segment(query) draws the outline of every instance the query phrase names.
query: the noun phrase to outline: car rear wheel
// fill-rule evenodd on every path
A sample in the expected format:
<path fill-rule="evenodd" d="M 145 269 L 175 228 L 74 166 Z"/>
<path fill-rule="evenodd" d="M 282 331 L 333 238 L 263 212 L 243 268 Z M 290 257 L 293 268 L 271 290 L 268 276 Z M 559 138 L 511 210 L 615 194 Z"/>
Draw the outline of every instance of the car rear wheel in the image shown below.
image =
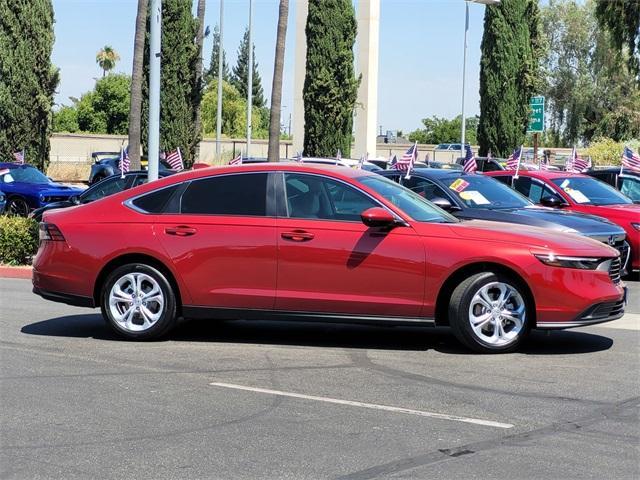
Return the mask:
<path fill-rule="evenodd" d="M 176 323 L 176 305 L 175 294 L 166 277 L 158 270 L 148 265 L 137 263 L 120 266 L 110 274 L 104 283 L 101 292 L 101 309 L 104 317 L 110 325 L 117 333 L 130 339 L 143 340 L 156 339 L 167 333 Z"/>
<path fill-rule="evenodd" d="M 14 197 L 8 200 L 6 207 L 6 210 L 9 215 L 13 215 L 18 216 L 27 217 L 29 213 L 29 207 L 27 203 L 23 198 L 18 197 Z"/>
<path fill-rule="evenodd" d="M 504 353 L 516 350 L 529 332 L 531 307 L 521 283 L 509 277 L 491 272 L 483 272 L 468 277 L 454 290 L 449 306 L 449 318 L 452 329 L 457 338 L 468 348 L 481 353 Z"/>

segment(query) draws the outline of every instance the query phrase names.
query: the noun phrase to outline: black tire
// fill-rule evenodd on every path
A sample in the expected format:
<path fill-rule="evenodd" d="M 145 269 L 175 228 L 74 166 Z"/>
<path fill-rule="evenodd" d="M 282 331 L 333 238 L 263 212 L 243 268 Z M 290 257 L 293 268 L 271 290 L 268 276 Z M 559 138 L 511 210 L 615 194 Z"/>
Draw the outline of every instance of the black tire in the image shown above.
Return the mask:
<path fill-rule="evenodd" d="M 114 331 L 125 338 L 137 340 L 151 340 L 160 338 L 165 335 L 175 326 L 177 319 L 176 295 L 170 283 L 164 274 L 155 268 L 141 263 L 133 263 L 120 266 L 110 273 L 101 287 L 100 296 L 100 304 L 103 317 Z M 129 274 L 143 279 L 141 285 L 142 289 L 147 288 L 151 293 L 154 281 L 162 295 L 162 306 L 157 302 L 149 301 L 149 309 L 143 311 L 157 310 L 156 314 L 160 317 L 146 328 L 144 327 L 145 319 L 142 310 L 142 298 L 138 299 L 138 305 L 134 304 L 135 299 L 129 302 L 129 306 L 135 310 L 131 315 L 130 327 L 142 329 L 138 332 L 126 327 L 126 322 L 119 321 L 114 315 L 128 309 L 125 302 L 119 302 L 115 305 L 111 305 L 110 299 L 115 283 L 123 292 L 122 285 L 127 285 L 125 278 Z M 135 294 L 135 290 L 131 291 L 132 295 L 132 299 Z"/>
<path fill-rule="evenodd" d="M 26 200 L 21 197 L 11 197 L 7 202 L 6 207 L 6 211 L 8 215 L 12 215 L 16 216 L 27 217 L 30 210 Z"/>
<path fill-rule="evenodd" d="M 517 350 L 531 329 L 533 306 L 521 281 L 511 277 L 492 272 L 482 272 L 471 276 L 467 278 L 455 288 L 451 297 L 448 310 L 449 322 L 454 334 L 461 343 L 473 351 L 480 353 L 507 353 Z M 490 315 L 491 320 L 487 322 L 488 333 L 495 333 L 495 325 L 500 320 L 505 336 L 504 344 L 498 343 L 494 344 L 486 340 L 488 335 L 474 331 L 471 324 L 471 305 L 473 300 L 475 308 L 485 308 L 479 303 L 474 301 L 475 296 L 485 287 L 491 294 L 499 292 L 497 284 L 503 284 L 514 290 L 518 295 L 512 294 L 514 298 L 507 302 L 511 307 L 520 304 L 524 307 L 524 314 L 519 328 L 510 320 L 503 320 L 499 317 L 501 309 L 497 306 L 490 311 L 481 311 L 481 315 Z M 499 319 L 493 317 L 494 313 Z"/>

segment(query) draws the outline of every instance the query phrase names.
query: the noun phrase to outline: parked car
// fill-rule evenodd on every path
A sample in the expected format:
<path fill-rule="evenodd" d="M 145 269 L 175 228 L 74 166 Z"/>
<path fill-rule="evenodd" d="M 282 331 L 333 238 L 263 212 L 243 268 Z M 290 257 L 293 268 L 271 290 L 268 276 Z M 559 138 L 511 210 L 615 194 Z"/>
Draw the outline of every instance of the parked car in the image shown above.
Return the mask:
<path fill-rule="evenodd" d="M 612 186 L 631 199 L 636 204 L 640 203 L 640 174 L 634 171 L 624 170 L 621 174 L 619 166 L 614 168 L 610 168 L 586 171 L 585 174 L 604 182 Z"/>
<path fill-rule="evenodd" d="M 88 181 L 89 185 L 91 185 L 113 175 L 118 175 L 121 173 L 120 168 L 120 152 L 95 152 L 91 154 L 94 161 L 92 165 Z M 173 171 L 168 163 L 163 159 L 159 159 L 159 171 L 169 170 Z M 144 155 L 141 159 L 141 167 L 146 170 L 148 161 Z"/>
<path fill-rule="evenodd" d="M 81 193 L 84 189 L 64 185 L 54 182 L 33 166 L 27 164 L 5 163 L 0 163 L 0 190 L 6 198 L 6 212 L 14 215 L 27 216 L 31 210 L 41 207 L 53 202 L 66 200 L 70 197 Z"/>
<path fill-rule="evenodd" d="M 437 145 L 433 152 L 433 161 L 448 163 L 456 163 L 456 160 L 461 157 L 464 157 L 464 148 L 461 149 L 461 143 L 442 143 Z M 470 146 L 467 142 L 464 146 Z"/>
<path fill-rule="evenodd" d="M 629 245 L 626 240 L 625 229 L 601 217 L 552 209 L 544 207 L 537 207 L 527 198 L 495 179 L 483 175 L 469 174 L 461 171 L 428 169 L 415 169 L 408 180 L 401 172 L 385 171 L 381 175 L 396 181 L 462 220 L 476 219 L 512 223 L 546 228 L 559 232 L 579 234 L 607 244 L 619 250 L 622 266 L 627 263 L 629 252 Z"/>
<path fill-rule="evenodd" d="M 630 247 L 630 265 L 627 270 L 640 271 L 640 206 L 634 204 L 631 200 L 609 185 L 586 175 L 557 171 L 521 171 L 517 180 L 513 178 L 515 172 L 510 171 L 490 172 L 485 173 L 511 186 L 534 202 L 544 206 L 600 216 L 609 220 L 625 229 Z"/>
<path fill-rule="evenodd" d="M 4 194 L 5 193 L 0 192 L 0 214 L 4 213 L 6 205 L 6 198 Z"/>
<path fill-rule="evenodd" d="M 123 176 L 120 174 L 109 177 L 93 185 L 78 195 L 73 196 L 64 201 L 54 202 L 50 203 L 31 212 L 28 216 L 39 222 L 42 221 L 42 217 L 45 211 L 60 208 L 67 208 L 73 206 L 89 203 L 105 197 L 137 186 L 147 182 L 148 171 L 133 171 L 127 173 Z M 174 172 L 170 170 L 159 171 L 160 178 L 173 174 Z"/>
<path fill-rule="evenodd" d="M 450 325 L 458 339 L 476 351 L 498 353 L 516 349 L 531 328 L 571 328 L 616 319 L 623 315 L 626 290 L 619 274 L 620 258 L 616 250 L 592 239 L 570 234 L 550 235 L 546 229 L 475 220 L 462 222 L 409 190 L 377 174 L 357 169 L 344 169 L 305 164 L 277 163 L 195 170 L 167 177 L 80 207 L 45 212 L 40 228 L 41 243 L 33 264 L 33 291 L 46 299 L 88 307 L 100 307 L 108 324 L 123 337 L 142 340 L 163 336 L 175 325 L 178 316 L 189 318 L 310 320 L 420 326 Z"/>

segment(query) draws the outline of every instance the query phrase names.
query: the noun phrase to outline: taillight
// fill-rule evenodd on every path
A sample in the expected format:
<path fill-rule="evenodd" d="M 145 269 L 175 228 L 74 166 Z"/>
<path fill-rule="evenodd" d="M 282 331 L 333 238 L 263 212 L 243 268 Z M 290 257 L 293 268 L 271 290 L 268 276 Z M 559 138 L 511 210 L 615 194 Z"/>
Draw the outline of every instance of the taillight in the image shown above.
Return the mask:
<path fill-rule="evenodd" d="M 48 223 L 39 223 L 39 237 L 40 241 L 64 241 L 65 239 L 62 233 L 56 225 Z"/>

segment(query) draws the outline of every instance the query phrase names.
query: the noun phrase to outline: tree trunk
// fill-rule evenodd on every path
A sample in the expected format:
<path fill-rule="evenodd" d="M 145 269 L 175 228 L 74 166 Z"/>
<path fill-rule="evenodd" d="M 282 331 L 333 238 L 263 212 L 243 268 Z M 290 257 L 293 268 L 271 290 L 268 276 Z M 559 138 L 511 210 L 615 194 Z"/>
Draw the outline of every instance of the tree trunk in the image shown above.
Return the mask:
<path fill-rule="evenodd" d="M 141 169 L 140 158 L 141 130 L 142 100 L 143 63 L 146 25 L 148 5 L 148 0 L 138 0 L 135 34 L 131 88 L 129 122 L 128 149 L 131 170 L 137 170 Z"/>
<path fill-rule="evenodd" d="M 288 0 L 280 0 L 276 45 L 275 52 L 274 71 L 271 96 L 271 103 L 269 133 L 268 162 L 278 162 L 280 155 L 280 131 L 281 109 L 284 58 L 286 34 L 288 15 Z"/>
<path fill-rule="evenodd" d="M 196 71 L 196 85 L 200 92 L 199 100 L 195 108 L 195 117 L 194 121 L 195 131 L 194 142 L 195 140 L 194 151 L 194 162 L 199 159 L 199 155 L 202 125 L 201 114 L 201 105 L 202 91 L 204 87 L 203 82 L 203 55 L 204 28 L 206 1 L 204 0 L 198 0 L 197 8 L 198 28 L 196 38 L 197 52 Z"/>

